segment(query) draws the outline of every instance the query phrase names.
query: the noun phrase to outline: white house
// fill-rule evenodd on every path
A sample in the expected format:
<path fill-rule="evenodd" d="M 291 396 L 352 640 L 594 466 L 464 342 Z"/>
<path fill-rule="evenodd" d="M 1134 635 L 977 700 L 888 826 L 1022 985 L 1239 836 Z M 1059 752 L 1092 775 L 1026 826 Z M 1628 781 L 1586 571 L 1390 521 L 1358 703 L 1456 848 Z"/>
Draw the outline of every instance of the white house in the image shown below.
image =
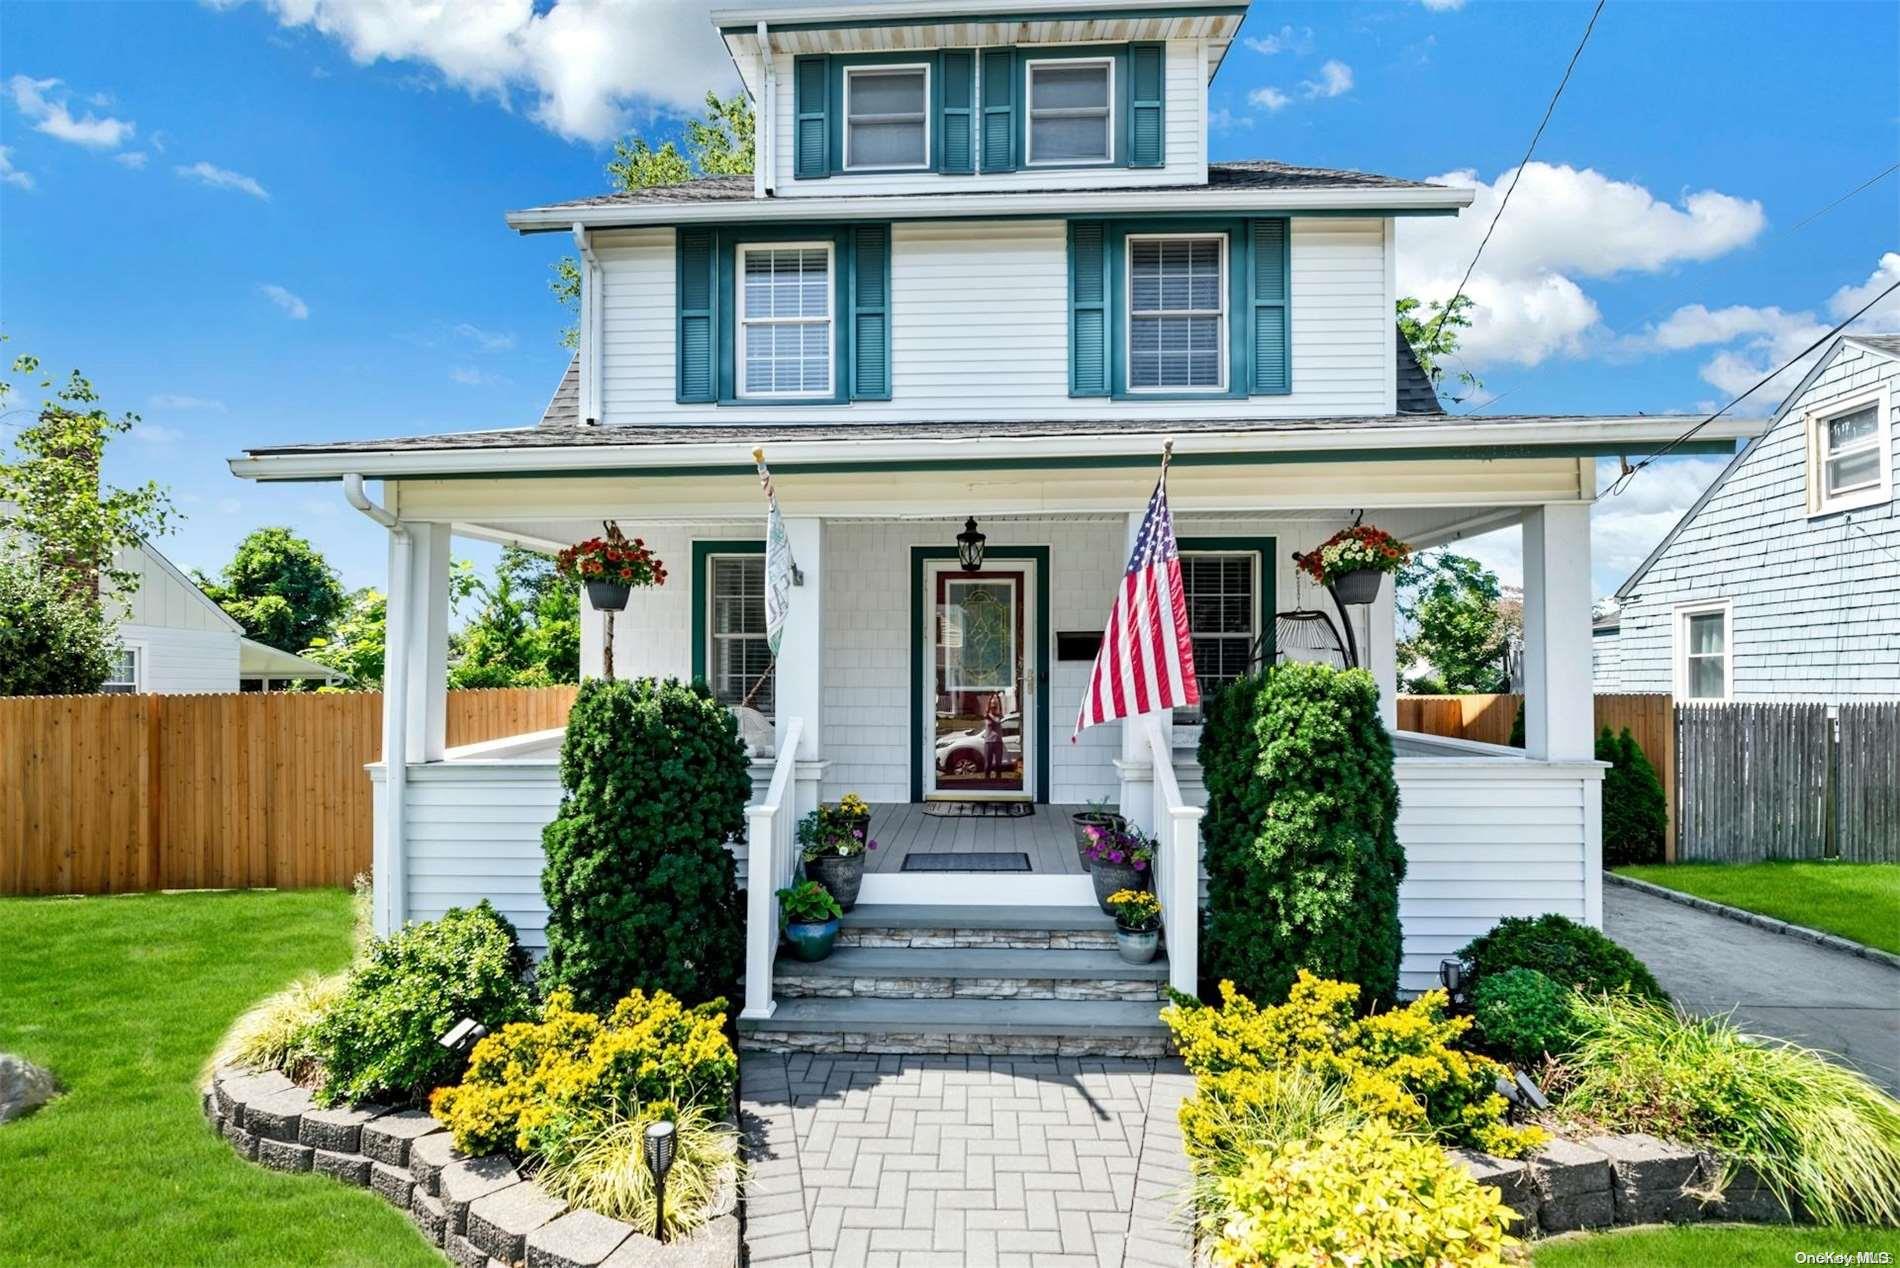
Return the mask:
<path fill-rule="evenodd" d="M 328 480 L 391 532 L 388 688 L 375 860 L 377 921 L 384 927 L 489 896 L 534 943 L 542 937 L 539 834 L 560 798 L 551 735 L 444 749 L 449 538 L 456 533 L 554 551 L 614 521 L 655 548 L 675 574 L 665 588 L 637 593 L 616 627 L 617 672 L 701 675 L 730 703 L 752 696 L 777 728 L 742 851 L 749 880 L 747 1042 L 782 1046 L 1122 1052 L 1156 1046 L 1155 981 L 1115 970 L 1069 835 L 1068 809 L 1104 797 L 1159 837 L 1169 979 L 1188 990 L 1197 982 L 1199 782 L 1189 718 L 1069 734 L 1106 614 L 1169 437 L 1172 493 L 1203 684 L 1246 671 L 1283 610 L 1316 606 L 1290 559 L 1360 516 L 1422 547 L 1515 524 L 1525 542 L 1526 749 L 1400 735 L 1406 988 L 1427 987 L 1441 958 L 1504 915 L 1552 911 L 1599 922 L 1599 767 L 1591 758 L 1589 519 L 1597 455 L 1652 451 L 1688 425 L 1666 416 L 1446 416 L 1394 331 L 1397 221 L 1460 212 L 1470 192 L 1362 172 L 1208 160 L 1206 98 L 1247 6 L 1182 0 L 891 0 L 712 15 L 759 114 L 755 174 L 535 206 L 508 216 L 518 232 L 565 234 L 582 259 L 581 348 L 539 425 L 474 433 L 254 448 L 231 465 L 252 480 Z M 870 932 L 812 973 L 779 964 L 773 889 L 793 873 L 792 824 L 799 811 L 852 790 L 877 803 L 881 851 L 847 928 Z M 776 663 L 762 644 L 764 505 L 750 451 L 765 447 L 801 576 Z M 1392 592 L 1388 584 L 1355 631 L 1395 722 Z M 919 854 L 1019 853 L 1028 872 L 905 870 Z M 992 708 L 1002 715 L 1006 761 L 976 763 L 969 740 Z M 973 518 L 987 545 L 979 571 L 959 566 L 956 537 Z M 1725 419 L 1691 443 L 1722 445 L 1753 430 Z M 600 664 L 600 619 L 588 612 L 582 667 Z M 1023 803 L 1028 817 L 980 817 L 983 799 Z"/>
<path fill-rule="evenodd" d="M 1618 591 L 1618 630 L 1598 639 L 1597 690 L 1670 691 L 1683 701 L 1819 701 L 1831 704 L 1900 699 L 1900 522 L 1893 493 L 1900 454 L 1892 413 L 1900 387 L 1900 336 L 1847 334 L 1836 340 L 1775 413 L 1764 434 L 1739 453 Z"/>

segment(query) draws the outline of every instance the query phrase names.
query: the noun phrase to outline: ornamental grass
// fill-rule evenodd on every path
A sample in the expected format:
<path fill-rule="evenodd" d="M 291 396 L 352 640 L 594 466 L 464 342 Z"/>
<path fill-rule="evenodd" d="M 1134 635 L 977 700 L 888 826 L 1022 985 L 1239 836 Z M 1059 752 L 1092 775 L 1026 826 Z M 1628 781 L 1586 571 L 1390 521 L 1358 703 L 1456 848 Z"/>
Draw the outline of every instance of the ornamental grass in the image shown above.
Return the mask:
<path fill-rule="evenodd" d="M 280 1071 L 295 1082 L 306 1082 L 315 1072 L 320 1061 L 315 1040 L 316 1028 L 343 996 L 349 978 L 345 971 L 327 975 L 305 975 L 246 1011 L 230 1026 L 211 1059 L 210 1066 L 238 1065 L 256 1071 Z"/>
<path fill-rule="evenodd" d="M 679 1107 L 655 1102 L 626 1117 L 614 1111 L 579 1115 L 558 1124 L 545 1137 L 544 1165 L 534 1179 L 545 1192 L 573 1206 L 620 1220 L 649 1235 L 654 1228 L 656 1192 L 643 1155 L 643 1135 L 649 1123 L 670 1119 L 676 1130 L 676 1153 L 665 1182 L 665 1225 L 669 1239 L 685 1235 L 702 1226 L 727 1185 L 737 1185 L 740 1146 L 735 1129 L 717 1120 L 703 1107 Z"/>

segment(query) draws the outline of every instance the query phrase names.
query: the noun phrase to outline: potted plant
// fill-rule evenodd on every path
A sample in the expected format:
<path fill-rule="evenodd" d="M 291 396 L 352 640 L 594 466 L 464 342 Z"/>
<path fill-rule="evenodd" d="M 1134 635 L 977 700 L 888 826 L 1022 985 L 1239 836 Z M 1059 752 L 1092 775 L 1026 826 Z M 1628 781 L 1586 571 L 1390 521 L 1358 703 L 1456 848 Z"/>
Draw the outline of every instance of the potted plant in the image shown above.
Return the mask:
<path fill-rule="evenodd" d="M 1145 964 L 1153 960 L 1158 950 L 1162 911 L 1158 898 L 1147 890 L 1127 889 L 1110 894 L 1108 905 L 1116 919 L 1116 939 L 1118 956 L 1128 963 Z"/>
<path fill-rule="evenodd" d="M 781 904 L 781 919 L 786 939 L 799 959 L 808 962 L 822 961 L 830 955 L 839 927 L 842 912 L 836 900 L 823 888 L 809 879 L 775 892 Z"/>
<path fill-rule="evenodd" d="M 625 609 L 631 588 L 663 585 L 667 575 L 665 567 L 640 538 L 628 540 L 614 528 L 606 536 L 592 538 L 568 547 L 557 556 L 557 571 L 562 577 L 583 582 L 593 607 L 603 612 L 617 612 Z"/>
<path fill-rule="evenodd" d="M 1369 604 L 1376 599 L 1383 575 L 1400 571 L 1411 554 L 1411 546 L 1370 525 L 1353 525 L 1334 534 L 1313 551 L 1297 557 L 1298 566 L 1319 583 L 1332 589 L 1342 604 Z"/>
<path fill-rule="evenodd" d="M 1109 809 L 1109 801 L 1104 798 L 1089 802 L 1085 809 L 1071 814 L 1072 830 L 1077 850 L 1078 859 L 1084 869 L 1088 867 L 1087 848 L 1090 840 L 1089 828 L 1107 828 L 1119 830 L 1126 827 L 1126 820 L 1122 815 Z"/>
<path fill-rule="evenodd" d="M 1152 843 L 1134 826 L 1126 826 L 1119 828 L 1090 828 L 1090 842 L 1085 851 L 1095 894 L 1104 913 L 1113 914 L 1109 902 L 1110 896 L 1120 891 L 1148 889 L 1154 854 Z"/>
<path fill-rule="evenodd" d="M 853 792 L 834 806 L 822 804 L 801 818 L 796 831 L 806 875 L 828 892 L 845 911 L 853 909 L 860 891 L 867 852 L 878 848 L 876 841 L 869 836 L 870 807 Z"/>

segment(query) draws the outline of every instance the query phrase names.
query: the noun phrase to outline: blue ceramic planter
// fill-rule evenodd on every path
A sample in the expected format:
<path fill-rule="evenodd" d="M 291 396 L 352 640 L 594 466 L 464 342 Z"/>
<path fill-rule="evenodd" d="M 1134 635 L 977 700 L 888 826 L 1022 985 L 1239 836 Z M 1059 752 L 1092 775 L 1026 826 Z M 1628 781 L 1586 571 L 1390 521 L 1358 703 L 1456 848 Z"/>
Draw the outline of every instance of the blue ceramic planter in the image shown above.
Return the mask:
<path fill-rule="evenodd" d="M 830 955 L 841 922 L 834 918 L 821 923 L 785 922 L 785 936 L 798 960 L 809 962 L 822 961 Z"/>

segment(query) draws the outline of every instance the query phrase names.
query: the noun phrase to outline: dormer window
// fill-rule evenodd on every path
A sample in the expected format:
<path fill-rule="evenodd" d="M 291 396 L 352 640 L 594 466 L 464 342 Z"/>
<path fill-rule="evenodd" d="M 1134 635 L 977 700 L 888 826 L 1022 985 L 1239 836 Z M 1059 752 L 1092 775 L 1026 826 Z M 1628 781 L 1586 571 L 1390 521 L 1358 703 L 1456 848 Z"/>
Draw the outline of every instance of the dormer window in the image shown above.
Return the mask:
<path fill-rule="evenodd" d="M 844 75 L 845 136 L 845 170 L 885 170 L 929 167 L 929 66 L 917 65 L 846 68 Z"/>
<path fill-rule="evenodd" d="M 1028 127 L 1026 161 L 1031 165 L 1062 165 L 1113 162 L 1114 108 L 1114 58 L 1064 59 L 1030 60 L 1027 64 Z"/>

